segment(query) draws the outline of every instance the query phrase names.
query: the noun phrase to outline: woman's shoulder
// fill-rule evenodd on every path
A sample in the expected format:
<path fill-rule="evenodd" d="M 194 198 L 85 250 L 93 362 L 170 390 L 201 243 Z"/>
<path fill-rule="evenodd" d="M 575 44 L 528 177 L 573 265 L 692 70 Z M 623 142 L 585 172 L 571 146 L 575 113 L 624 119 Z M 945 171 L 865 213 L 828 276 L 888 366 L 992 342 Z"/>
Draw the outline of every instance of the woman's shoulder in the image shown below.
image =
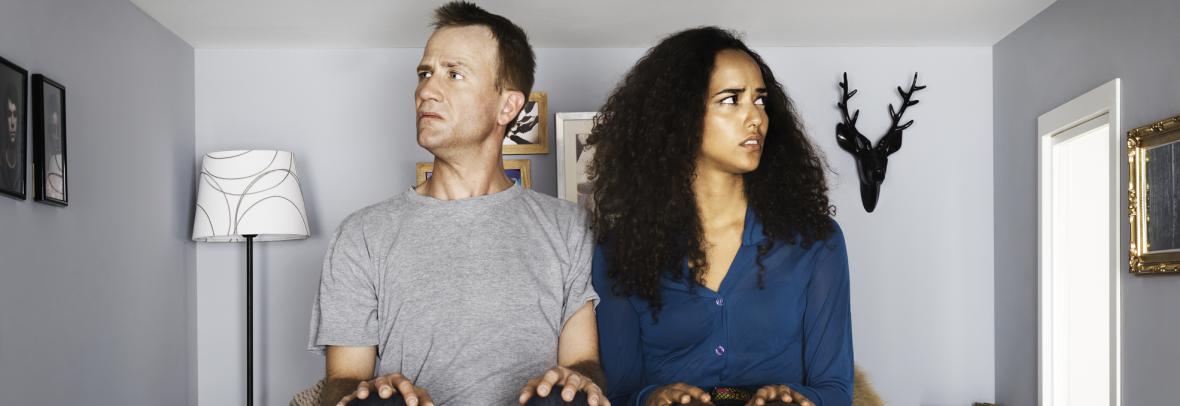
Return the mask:
<path fill-rule="evenodd" d="M 792 239 L 774 238 L 773 243 L 769 245 L 770 250 L 766 253 L 785 261 L 781 264 L 793 266 L 809 264 L 817 264 L 825 261 L 835 256 L 847 256 L 847 251 L 844 233 L 843 229 L 835 219 L 829 218 L 830 225 L 827 229 L 817 233 L 809 238 L 801 232 L 795 232 Z M 776 253 L 781 255 L 772 255 Z"/>
<path fill-rule="evenodd" d="M 809 238 L 802 232 L 797 231 L 792 235 L 793 239 L 789 242 L 784 239 L 778 238 L 774 238 L 776 245 L 782 244 L 788 246 L 796 246 L 797 249 L 808 250 L 818 250 L 827 251 L 840 250 L 845 247 L 845 238 L 843 229 L 840 225 L 834 218 L 828 217 L 830 227 L 817 233 Z"/>
<path fill-rule="evenodd" d="M 826 257 L 832 254 L 844 254 L 846 251 L 846 243 L 843 229 L 835 219 L 829 217 L 830 224 L 830 228 L 827 234 L 821 239 L 817 239 L 814 249 L 820 250 L 820 257 Z"/>
<path fill-rule="evenodd" d="M 831 231 L 828 235 L 824 240 L 826 245 L 836 244 L 840 245 L 844 245 L 845 241 L 844 232 L 842 228 L 838 222 L 834 218 L 828 217 L 831 225 Z"/>

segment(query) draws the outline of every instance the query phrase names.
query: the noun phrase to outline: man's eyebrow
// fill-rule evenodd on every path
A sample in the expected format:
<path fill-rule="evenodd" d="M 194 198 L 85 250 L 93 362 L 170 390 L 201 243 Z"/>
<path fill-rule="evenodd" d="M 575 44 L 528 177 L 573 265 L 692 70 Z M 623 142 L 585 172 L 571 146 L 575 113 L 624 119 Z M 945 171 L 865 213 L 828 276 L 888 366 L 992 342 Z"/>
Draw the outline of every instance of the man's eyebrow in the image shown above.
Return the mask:
<path fill-rule="evenodd" d="M 464 61 L 460 60 L 456 60 L 452 61 L 444 61 L 440 63 L 447 68 L 453 68 L 458 67 L 467 68 L 469 67 Z M 434 69 L 430 64 L 422 63 L 417 66 L 417 71 L 430 71 Z"/>

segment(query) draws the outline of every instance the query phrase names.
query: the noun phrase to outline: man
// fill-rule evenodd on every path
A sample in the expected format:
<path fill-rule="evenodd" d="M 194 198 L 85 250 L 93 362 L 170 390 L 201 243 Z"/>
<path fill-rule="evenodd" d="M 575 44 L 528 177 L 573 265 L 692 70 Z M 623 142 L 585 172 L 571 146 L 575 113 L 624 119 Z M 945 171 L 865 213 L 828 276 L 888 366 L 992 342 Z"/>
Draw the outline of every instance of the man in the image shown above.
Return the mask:
<path fill-rule="evenodd" d="M 584 218 L 575 205 L 516 186 L 504 174 L 501 155 L 503 139 L 531 92 L 535 60 L 524 31 L 509 21 L 466 2 L 452 2 L 435 10 L 435 30 L 427 44 L 419 66 L 416 92 L 417 142 L 435 156 L 433 175 L 422 185 L 350 215 L 338 228 L 327 252 L 311 322 L 310 349 L 326 352 L 326 380 L 322 405 L 343 405 L 358 399 L 392 399 L 390 404 L 500 406 L 543 399 L 560 403 L 578 398 L 591 405 L 608 405 L 608 401 L 591 377 L 601 382 L 593 304 L 597 299 L 589 280 L 593 241 Z"/>

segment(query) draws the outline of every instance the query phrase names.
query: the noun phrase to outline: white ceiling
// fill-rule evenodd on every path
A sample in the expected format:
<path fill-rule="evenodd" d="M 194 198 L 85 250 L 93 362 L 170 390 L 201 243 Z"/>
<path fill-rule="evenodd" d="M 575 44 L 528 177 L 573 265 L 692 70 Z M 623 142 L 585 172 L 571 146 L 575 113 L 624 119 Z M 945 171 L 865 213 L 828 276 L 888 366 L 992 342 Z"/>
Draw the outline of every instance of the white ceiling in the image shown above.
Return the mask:
<path fill-rule="evenodd" d="M 526 30 L 534 47 L 551 48 L 578 47 L 648 47 L 669 33 L 693 26 L 716 25 L 741 31 L 752 46 L 991 46 L 1048 6 L 1055 0 L 631 0 L 572 1 L 568 0 L 489 0 L 476 2 L 490 11 L 508 17 Z M 360 48 L 421 47 L 429 35 L 432 10 L 445 1 L 437 0 L 130 0 L 196 48 Z"/>

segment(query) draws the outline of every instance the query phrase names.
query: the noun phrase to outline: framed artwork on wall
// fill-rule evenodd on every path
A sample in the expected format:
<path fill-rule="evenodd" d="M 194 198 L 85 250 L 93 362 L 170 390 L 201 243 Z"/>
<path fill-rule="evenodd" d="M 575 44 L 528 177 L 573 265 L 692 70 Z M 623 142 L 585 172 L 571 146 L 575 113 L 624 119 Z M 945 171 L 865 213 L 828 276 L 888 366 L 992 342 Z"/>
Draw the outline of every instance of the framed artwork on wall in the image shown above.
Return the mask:
<path fill-rule="evenodd" d="M 27 159 L 26 135 L 27 131 L 26 119 L 27 115 L 28 71 L 0 57 L 0 105 L 0 109 L 3 113 L 4 134 L 0 141 L 0 194 L 21 200 L 26 199 Z"/>
<path fill-rule="evenodd" d="M 504 140 L 502 152 L 506 155 L 535 154 L 549 154 L 549 149 L 547 133 L 547 92 L 532 92 L 516 121 L 510 128 Z"/>
<path fill-rule="evenodd" d="M 592 112 L 556 113 L 556 131 L 558 182 L 558 196 L 563 199 L 575 202 L 588 210 L 593 210 L 592 186 L 588 177 L 587 170 L 593 157 L 593 150 L 587 146 L 587 140 L 593 127 L 595 118 L 598 113 Z"/>
<path fill-rule="evenodd" d="M 525 188 L 531 188 L 531 164 L 529 160 L 524 159 L 503 160 L 505 170 L 505 174 L 509 179 Z M 416 164 L 416 185 L 423 185 L 430 177 L 433 171 L 433 163 L 429 162 L 421 162 Z"/>
<path fill-rule="evenodd" d="M 51 205 L 68 206 L 67 186 L 68 182 L 67 170 L 66 115 L 66 94 L 64 86 L 40 74 L 34 74 L 33 79 L 33 137 L 34 155 L 33 159 L 34 177 L 34 199 Z"/>
<path fill-rule="evenodd" d="M 1176 202 L 1180 201 L 1180 175 L 1176 174 L 1180 166 L 1180 114 L 1130 130 L 1127 134 L 1129 181 L 1128 194 L 1130 233 L 1129 271 L 1136 275 L 1159 274 L 1180 275 L 1180 214 Z"/>

